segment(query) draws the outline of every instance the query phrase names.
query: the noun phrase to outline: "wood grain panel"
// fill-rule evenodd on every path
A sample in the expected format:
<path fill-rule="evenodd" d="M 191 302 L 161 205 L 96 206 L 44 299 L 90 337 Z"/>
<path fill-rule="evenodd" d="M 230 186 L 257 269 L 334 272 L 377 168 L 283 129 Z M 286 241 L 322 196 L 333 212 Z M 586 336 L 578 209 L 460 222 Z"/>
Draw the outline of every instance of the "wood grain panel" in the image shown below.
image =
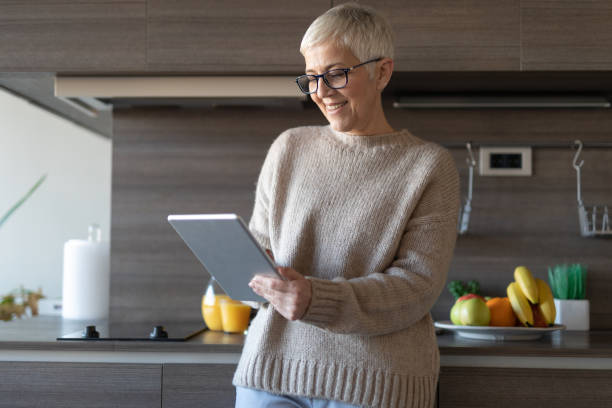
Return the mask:
<path fill-rule="evenodd" d="M 522 71 L 518 72 L 506 71 L 497 71 L 479 72 L 465 71 L 439 72 L 403 72 L 395 70 L 386 91 L 390 95 L 402 95 L 418 93 L 452 92 L 471 93 L 477 92 L 522 93 L 553 92 L 562 93 L 581 93 L 588 92 L 608 94 L 612 94 L 612 71 L 592 71 L 587 73 L 579 71 Z"/>
<path fill-rule="evenodd" d="M 396 127 L 406 127 L 416 134 L 439 143 L 463 143 L 469 141 L 484 143 L 519 143 L 562 142 L 570 144 L 576 139 L 581 139 L 586 142 L 612 142 L 612 115 L 609 109 L 440 109 L 393 109 L 389 100 L 386 104 L 386 113 L 391 124 Z M 572 153 L 569 152 L 558 160 L 571 160 Z"/>
<path fill-rule="evenodd" d="M 488 1 L 484 0 L 473 0 L 458 2 L 450 0 L 420 1 L 385 0 L 383 1 L 366 1 L 360 2 L 370 5 L 387 17 L 393 28 L 396 38 L 395 70 L 401 71 L 518 71 L 520 64 L 520 34 L 519 0 Z M 346 2 L 334 0 L 334 5 Z"/>
<path fill-rule="evenodd" d="M 145 364 L 62 363 L 22 362 L 0 362 L 0 408 L 19 408 L 40 407 L 51 408 L 94 407 L 98 408 L 113 407 L 148 408 L 161 406 L 161 365 Z"/>
<path fill-rule="evenodd" d="M 236 365 L 228 364 L 163 364 L 163 400 L 162 407 L 167 408 L 198 408 L 202 407 L 213 408 L 226 408 L 235 406 L 235 387 L 231 384 Z"/>
<path fill-rule="evenodd" d="M 521 0 L 521 44 L 522 48 L 521 65 L 521 70 L 612 70 L 612 6 L 608 0 L 590 1 L 556 0 Z"/>
<path fill-rule="evenodd" d="M 440 376 L 439 393 L 439 408 L 477 407 L 488 408 L 513 408 L 518 406 L 526 408 L 538 408 L 542 407 L 559 408 L 571 407 L 582 408 L 608 407 L 612 398 L 612 389 L 609 385 L 612 371 L 608 370 L 515 369 L 507 368 L 442 367 Z"/>
<path fill-rule="evenodd" d="M 146 5 L 144 1 L 84 1 L 75 2 L 63 1 L 53 2 L 40 0 L 24 2 L 0 2 L 0 71 L 42 71 L 117 72 L 135 70 L 143 71 L 146 67 L 145 44 L 146 40 L 145 25 Z"/>
<path fill-rule="evenodd" d="M 187 320 L 199 318 L 199 301 L 207 276 L 203 269 L 165 220 L 169 212 L 235 211 L 248 220 L 252 206 L 255 180 L 269 144 L 283 130 L 297 125 L 326 123 L 320 113 L 311 107 L 305 109 L 142 109 L 117 111 L 114 146 L 112 236 L 112 318 L 152 320 L 160 316 Z M 481 142 L 520 142 L 524 143 L 565 142 L 569 148 L 534 148 L 534 175 L 530 177 L 475 177 L 473 207 L 469 234 L 459 237 L 448 279 L 478 279 L 486 295 L 503 295 L 517 264 L 527 265 L 539 278 L 546 278 L 547 267 L 564 262 L 580 262 L 588 265 L 587 295 L 591 301 L 591 327 L 599 329 L 612 329 L 612 279 L 611 240 L 579 237 L 576 203 L 576 177 L 571 164 L 574 152 L 569 146 L 577 136 L 587 141 L 612 142 L 612 115 L 609 110 L 564 109 L 442 110 L 395 110 L 389 107 L 386 114 L 395 128 L 406 128 L 423 139 L 454 144 L 469 140 Z M 612 203 L 612 149 L 584 149 L 583 197 L 589 203 Z M 452 152 L 462 179 L 462 193 L 466 194 L 467 170 L 465 160 L 467 153 L 463 148 L 452 148 Z M 434 318 L 446 320 L 453 300 L 445 289 L 433 310 Z"/>
<path fill-rule="evenodd" d="M 115 132 L 113 142 L 112 220 L 111 257 L 111 319 L 117 321 L 164 320 L 168 319 L 190 321 L 201 319 L 201 299 L 208 277 L 204 269 L 166 220 L 169 213 L 193 213 L 236 212 L 248 221 L 252 210 L 256 180 L 265 155 L 274 138 L 284 130 L 297 124 L 323 124 L 324 120 L 318 112 L 311 110 L 253 108 L 185 109 L 153 109 L 120 110 L 115 113 Z"/>
<path fill-rule="evenodd" d="M 319 15 L 329 8 L 330 0 L 317 0 L 299 3 L 299 6 L 288 6 L 286 2 L 279 0 L 254 3 L 248 0 L 235 0 L 222 2 L 212 1 L 184 0 L 169 2 L 161 0 L 148 0 L 148 39 L 147 44 L 149 70 L 175 70 L 183 72 L 231 72 L 235 73 L 272 72 L 300 73 L 304 70 L 304 62 L 299 50 L 301 39 L 309 24 Z"/>

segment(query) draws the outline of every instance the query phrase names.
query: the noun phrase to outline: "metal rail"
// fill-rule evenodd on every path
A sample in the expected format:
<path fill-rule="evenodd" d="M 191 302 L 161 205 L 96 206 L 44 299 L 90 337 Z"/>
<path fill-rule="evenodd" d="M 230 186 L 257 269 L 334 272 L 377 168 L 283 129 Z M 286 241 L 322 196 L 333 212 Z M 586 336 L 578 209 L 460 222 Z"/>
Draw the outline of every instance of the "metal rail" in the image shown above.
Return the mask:
<path fill-rule="evenodd" d="M 561 142 L 539 142 L 525 141 L 501 142 L 493 140 L 494 141 L 476 142 L 470 142 L 472 147 L 488 146 L 505 147 L 519 147 L 529 146 L 533 148 L 575 148 L 576 146 L 575 141 Z M 608 142 L 588 142 L 582 143 L 582 148 L 603 148 L 605 149 L 612 148 L 612 141 Z M 440 142 L 439 144 L 447 148 L 465 148 L 466 144 L 465 142 L 454 142 L 448 143 Z"/>

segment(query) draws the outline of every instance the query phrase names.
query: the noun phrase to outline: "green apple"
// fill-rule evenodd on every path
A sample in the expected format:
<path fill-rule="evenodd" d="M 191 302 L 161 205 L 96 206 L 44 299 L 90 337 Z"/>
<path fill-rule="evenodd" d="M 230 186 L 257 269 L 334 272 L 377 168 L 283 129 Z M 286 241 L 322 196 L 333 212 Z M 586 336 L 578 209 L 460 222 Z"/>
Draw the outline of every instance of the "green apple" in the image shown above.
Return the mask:
<path fill-rule="evenodd" d="M 460 307 L 458 314 L 459 315 L 459 319 L 462 325 L 475 326 L 487 326 L 490 321 L 490 312 L 485 302 L 480 298 L 475 297 L 463 301 L 459 303 Z"/>
<path fill-rule="evenodd" d="M 460 310 L 460 304 L 464 302 L 466 300 L 471 299 L 476 297 L 481 299 L 483 298 L 479 295 L 474 294 L 470 293 L 462 296 L 457 299 L 455 303 L 451 309 L 450 314 L 451 321 L 456 325 L 462 325 L 461 320 L 459 316 Z"/>
<path fill-rule="evenodd" d="M 462 324 L 459 318 L 459 313 L 461 306 L 462 302 L 458 302 L 453 305 L 453 306 L 450 311 L 450 318 L 453 324 L 458 325 L 462 325 Z"/>

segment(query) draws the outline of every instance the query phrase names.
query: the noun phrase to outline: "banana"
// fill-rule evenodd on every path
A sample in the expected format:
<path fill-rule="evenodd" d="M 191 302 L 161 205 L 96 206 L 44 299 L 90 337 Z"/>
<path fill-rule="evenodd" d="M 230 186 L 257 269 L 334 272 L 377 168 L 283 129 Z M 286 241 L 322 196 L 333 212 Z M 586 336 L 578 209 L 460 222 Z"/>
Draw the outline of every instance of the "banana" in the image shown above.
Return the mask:
<path fill-rule="evenodd" d="M 538 287 L 534 278 L 531 272 L 526 267 L 522 266 L 518 266 L 514 272 L 514 277 L 515 281 L 519 286 L 525 296 L 531 303 L 535 304 L 539 303 Z"/>
<path fill-rule="evenodd" d="M 516 282 L 513 282 L 508 285 L 507 290 L 507 294 L 514 312 L 520 321 L 524 326 L 532 327 L 534 324 L 534 317 L 529 302 Z"/>
<path fill-rule="evenodd" d="M 551 290 L 547 283 L 541 279 L 535 278 L 538 289 L 539 297 L 539 301 L 538 307 L 546 322 L 549 326 L 553 325 L 555 320 L 556 314 L 556 310 Z"/>

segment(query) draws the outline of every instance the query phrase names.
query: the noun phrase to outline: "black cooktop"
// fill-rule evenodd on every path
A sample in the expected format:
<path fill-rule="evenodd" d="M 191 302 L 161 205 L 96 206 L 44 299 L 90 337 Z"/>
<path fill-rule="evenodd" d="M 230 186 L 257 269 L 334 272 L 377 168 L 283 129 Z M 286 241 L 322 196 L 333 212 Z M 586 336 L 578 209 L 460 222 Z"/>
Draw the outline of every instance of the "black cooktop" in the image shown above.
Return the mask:
<path fill-rule="evenodd" d="M 169 323 L 165 324 L 153 323 L 118 323 L 91 325 L 85 325 L 82 330 L 66 334 L 56 339 L 62 341 L 66 340 L 71 341 L 77 340 L 80 341 L 172 341 L 176 342 L 185 341 L 207 329 L 203 322 L 183 323 Z"/>

